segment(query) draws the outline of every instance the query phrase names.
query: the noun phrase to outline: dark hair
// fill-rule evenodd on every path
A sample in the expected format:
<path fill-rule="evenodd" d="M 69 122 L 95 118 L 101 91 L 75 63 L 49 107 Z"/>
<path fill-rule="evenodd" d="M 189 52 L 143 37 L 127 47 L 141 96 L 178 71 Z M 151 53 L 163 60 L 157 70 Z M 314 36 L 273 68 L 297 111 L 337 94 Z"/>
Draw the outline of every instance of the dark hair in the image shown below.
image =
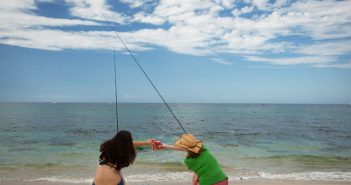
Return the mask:
<path fill-rule="evenodd" d="M 195 158 L 199 157 L 201 153 L 203 150 L 202 148 L 201 148 L 198 153 L 193 152 L 189 150 L 188 151 L 187 158 Z"/>
<path fill-rule="evenodd" d="M 100 145 L 100 151 L 101 153 L 99 158 L 106 164 L 111 164 L 116 166 L 116 170 L 120 171 L 119 170 L 125 167 L 127 167 L 134 162 L 136 155 L 135 149 L 133 144 L 133 140 L 130 132 L 128 131 L 122 130 L 117 133 L 112 139 L 106 141 Z"/>

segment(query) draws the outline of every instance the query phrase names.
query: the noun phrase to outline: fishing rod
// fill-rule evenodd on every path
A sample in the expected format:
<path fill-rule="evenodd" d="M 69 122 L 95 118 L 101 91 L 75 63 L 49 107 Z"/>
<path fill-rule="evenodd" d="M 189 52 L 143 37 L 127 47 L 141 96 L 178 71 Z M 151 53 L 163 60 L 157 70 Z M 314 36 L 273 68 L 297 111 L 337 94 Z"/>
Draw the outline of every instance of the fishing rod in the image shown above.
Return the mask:
<path fill-rule="evenodd" d="M 113 32 L 114 32 L 117 37 L 121 42 L 128 52 L 132 58 L 133 60 L 137 65 L 142 72 L 148 80 L 157 93 L 160 97 L 167 108 L 171 113 L 181 128 L 186 135 L 187 133 L 186 131 L 168 104 L 163 97 L 154 84 L 142 67 L 136 58 L 119 35 L 114 27 L 111 23 L 101 11 L 100 12 L 101 14 L 104 18 L 106 22 L 110 27 Z"/>

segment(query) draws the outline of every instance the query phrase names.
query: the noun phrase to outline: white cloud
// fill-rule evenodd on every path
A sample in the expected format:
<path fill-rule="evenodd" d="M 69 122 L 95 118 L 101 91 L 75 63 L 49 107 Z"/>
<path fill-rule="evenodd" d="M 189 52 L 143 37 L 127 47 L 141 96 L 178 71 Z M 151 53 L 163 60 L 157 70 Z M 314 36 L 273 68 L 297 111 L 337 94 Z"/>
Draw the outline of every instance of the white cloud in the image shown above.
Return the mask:
<path fill-rule="evenodd" d="M 251 1 L 252 5 L 256 6 L 259 10 L 269 10 L 271 8 L 271 4 L 269 4 L 269 0 L 253 0 Z"/>
<path fill-rule="evenodd" d="M 244 14 L 251 13 L 254 9 L 254 7 L 252 6 L 246 6 L 240 9 L 235 9 L 231 12 L 234 16 L 238 16 L 242 14 Z"/>
<path fill-rule="evenodd" d="M 241 14 L 240 9 L 233 9 L 235 10 L 231 10 L 233 11 L 231 12 L 233 16 L 237 17 L 238 16 Z"/>
<path fill-rule="evenodd" d="M 175 1 L 161 0 L 157 3 L 156 1 L 139 1 L 122 0 L 136 11 L 133 15 L 113 11 L 112 4 L 108 4 L 108 0 L 64 0 L 69 6 L 70 14 L 77 17 L 77 19 L 62 19 L 52 18 L 36 15 L 33 10 L 37 10 L 37 5 L 34 0 L 0 2 L 0 43 L 35 48 L 57 50 L 68 48 L 77 49 L 109 49 L 116 45 L 117 49 L 123 49 L 114 38 L 114 33 L 109 30 L 105 31 L 67 31 L 61 28 L 67 26 L 102 25 L 104 20 L 99 11 L 103 12 L 109 20 L 124 26 L 133 23 L 147 23 L 157 28 L 146 28 L 141 27 L 136 30 L 119 32 L 131 49 L 141 51 L 150 49 L 154 46 L 163 47 L 173 52 L 194 55 L 208 55 L 213 56 L 224 53 L 243 55 L 246 60 L 264 62 L 281 65 L 308 64 L 315 66 L 319 64 L 329 66 L 339 63 L 345 64 L 344 60 L 339 62 L 339 56 L 350 54 L 351 48 L 351 23 L 351 10 L 350 1 L 317 1 L 307 0 L 290 3 L 290 0 L 278 0 L 273 3 L 267 0 L 242 0 L 246 5 L 235 5 L 239 1 L 227 0 L 183 0 Z M 298 54 L 302 57 L 278 58 L 265 58 L 256 56 L 268 55 L 276 53 Z M 231 11 L 236 16 L 219 16 L 222 11 Z M 299 37 L 305 40 L 294 40 L 290 37 Z M 145 12 L 144 6 L 150 8 Z M 239 16 L 244 14 L 251 16 Z"/>
<path fill-rule="evenodd" d="M 136 8 L 142 6 L 144 4 L 144 0 L 121 0 L 121 2 L 128 4 L 133 8 Z"/>
<path fill-rule="evenodd" d="M 4 1 L 0 1 L 0 6 L 1 10 L 6 11 L 23 10 L 28 9 L 32 9 L 30 10 L 36 9 L 36 6 L 34 1 L 32 0 L 21 0 L 23 1 L 18 0 L 14 0 L 12 1 L 7 1 L 9 2 Z"/>
<path fill-rule="evenodd" d="M 165 19 L 161 17 L 157 16 L 152 16 L 146 15 L 143 13 L 138 13 L 134 15 L 133 20 L 137 22 L 150 23 L 150 24 L 159 25 L 163 24 L 165 21 Z"/>
<path fill-rule="evenodd" d="M 58 30 L 38 29 L 28 29 L 24 30 L 13 30 L 12 32 L 2 33 L 1 34 L 3 38 L 0 39 L 0 42 L 11 45 L 15 45 L 24 47 L 41 49 L 54 50 L 60 50 L 68 48 L 75 49 L 87 49 L 106 50 L 110 50 L 114 47 L 118 50 L 124 50 L 124 46 L 119 42 L 115 41 L 115 33 L 108 31 L 95 31 L 73 32 L 62 31 Z M 120 35 L 124 38 L 129 41 L 128 44 L 129 47 L 139 51 L 144 51 L 149 49 L 148 47 L 144 47 L 143 44 L 130 34 L 121 33 Z"/>
<path fill-rule="evenodd" d="M 310 37 L 311 38 L 316 40 L 333 39 L 350 37 L 351 33 L 346 30 L 351 30 L 351 25 L 348 23 L 351 18 L 351 14 L 350 1 L 327 1 L 307 1 L 301 2 L 299 1 L 292 4 L 291 6 L 276 10 L 280 15 L 284 15 L 285 21 L 281 23 L 287 24 L 291 27 L 300 27 L 301 33 Z"/>
<path fill-rule="evenodd" d="M 31 10 L 35 10 L 37 9 L 33 0 L 17 1 L 13 0 L 8 2 L 0 1 L 0 30 L 8 30 L 10 33 L 14 29 L 24 29 L 37 26 L 64 26 L 87 25 L 99 25 L 99 23 L 77 19 L 64 19 L 50 18 L 36 15 L 31 12 Z"/>
<path fill-rule="evenodd" d="M 329 42 L 317 42 L 313 44 L 307 45 L 302 46 L 297 49 L 296 52 L 308 55 L 327 56 L 335 56 L 349 54 L 351 53 L 351 40 L 337 40 L 339 41 Z"/>
<path fill-rule="evenodd" d="M 107 17 L 108 17 L 109 21 L 118 23 L 123 24 L 127 22 L 129 18 L 129 17 L 123 15 L 117 12 L 115 12 L 111 11 L 111 6 L 107 4 L 106 0 L 65 0 L 67 3 L 71 5 L 70 10 L 71 15 L 79 17 L 85 19 L 103 21 L 105 21 L 103 15 Z"/>
<path fill-rule="evenodd" d="M 234 1 L 235 0 L 222 0 L 222 2 L 221 3 L 224 8 L 229 9 L 233 8 L 235 6 Z"/>
<path fill-rule="evenodd" d="M 122 2 L 127 4 L 132 8 L 138 8 L 143 7 L 149 5 L 153 5 L 157 4 L 157 1 L 155 0 L 119 0 Z"/>
<path fill-rule="evenodd" d="M 246 6 L 242 8 L 241 9 L 241 13 L 245 14 L 248 13 L 252 12 L 253 11 L 253 7 L 251 6 Z"/>
<path fill-rule="evenodd" d="M 284 6 L 288 4 L 289 4 L 290 0 L 276 0 L 273 6 L 276 8 L 279 8 Z"/>

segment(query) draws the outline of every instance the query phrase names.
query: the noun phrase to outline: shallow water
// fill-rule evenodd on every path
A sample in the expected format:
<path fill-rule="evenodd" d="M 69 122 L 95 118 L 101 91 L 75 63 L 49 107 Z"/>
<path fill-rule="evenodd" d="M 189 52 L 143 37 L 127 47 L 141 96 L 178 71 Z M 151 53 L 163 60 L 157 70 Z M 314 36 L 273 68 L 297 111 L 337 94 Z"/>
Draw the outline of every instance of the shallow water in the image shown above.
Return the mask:
<path fill-rule="evenodd" d="M 183 124 L 186 130 L 192 133 L 205 142 L 207 146 L 216 156 L 231 178 L 254 178 L 258 177 L 291 179 L 302 178 L 312 180 L 338 180 L 351 181 L 351 105 L 293 105 L 271 104 L 171 104 L 172 109 Z M 116 131 L 114 104 L 102 103 L 0 103 L 0 179 L 16 178 L 29 179 L 41 178 L 54 179 L 82 179 L 87 182 L 93 175 L 97 161 L 99 144 L 114 135 Z M 163 104 L 119 104 L 120 128 L 132 131 L 134 139 L 156 138 L 167 143 L 173 143 L 182 132 L 179 126 Z M 159 179 L 162 174 L 170 178 L 189 175 L 182 163 L 184 154 L 173 151 L 165 151 L 155 152 L 148 149 L 138 151 L 138 158 L 129 179 L 135 180 L 147 172 L 150 178 Z"/>

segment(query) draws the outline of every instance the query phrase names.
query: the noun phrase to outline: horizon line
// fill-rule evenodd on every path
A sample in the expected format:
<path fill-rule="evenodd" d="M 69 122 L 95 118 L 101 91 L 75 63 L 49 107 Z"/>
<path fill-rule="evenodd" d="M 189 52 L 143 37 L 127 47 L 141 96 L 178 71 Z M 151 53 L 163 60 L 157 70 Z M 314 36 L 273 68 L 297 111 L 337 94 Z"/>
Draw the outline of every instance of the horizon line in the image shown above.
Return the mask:
<path fill-rule="evenodd" d="M 265 102 L 168 102 L 166 103 L 173 104 L 259 104 L 264 105 L 268 104 L 273 105 L 273 104 L 290 105 L 351 105 L 351 103 L 300 103 L 279 102 L 269 102 L 271 103 Z M 115 102 L 99 101 L 90 101 L 92 102 L 86 101 L 0 101 L 0 103 L 50 103 L 54 104 L 59 103 L 80 103 L 84 104 L 85 103 L 89 104 L 93 103 L 100 104 L 115 104 Z M 162 102 L 119 102 L 116 104 L 165 104 Z"/>

